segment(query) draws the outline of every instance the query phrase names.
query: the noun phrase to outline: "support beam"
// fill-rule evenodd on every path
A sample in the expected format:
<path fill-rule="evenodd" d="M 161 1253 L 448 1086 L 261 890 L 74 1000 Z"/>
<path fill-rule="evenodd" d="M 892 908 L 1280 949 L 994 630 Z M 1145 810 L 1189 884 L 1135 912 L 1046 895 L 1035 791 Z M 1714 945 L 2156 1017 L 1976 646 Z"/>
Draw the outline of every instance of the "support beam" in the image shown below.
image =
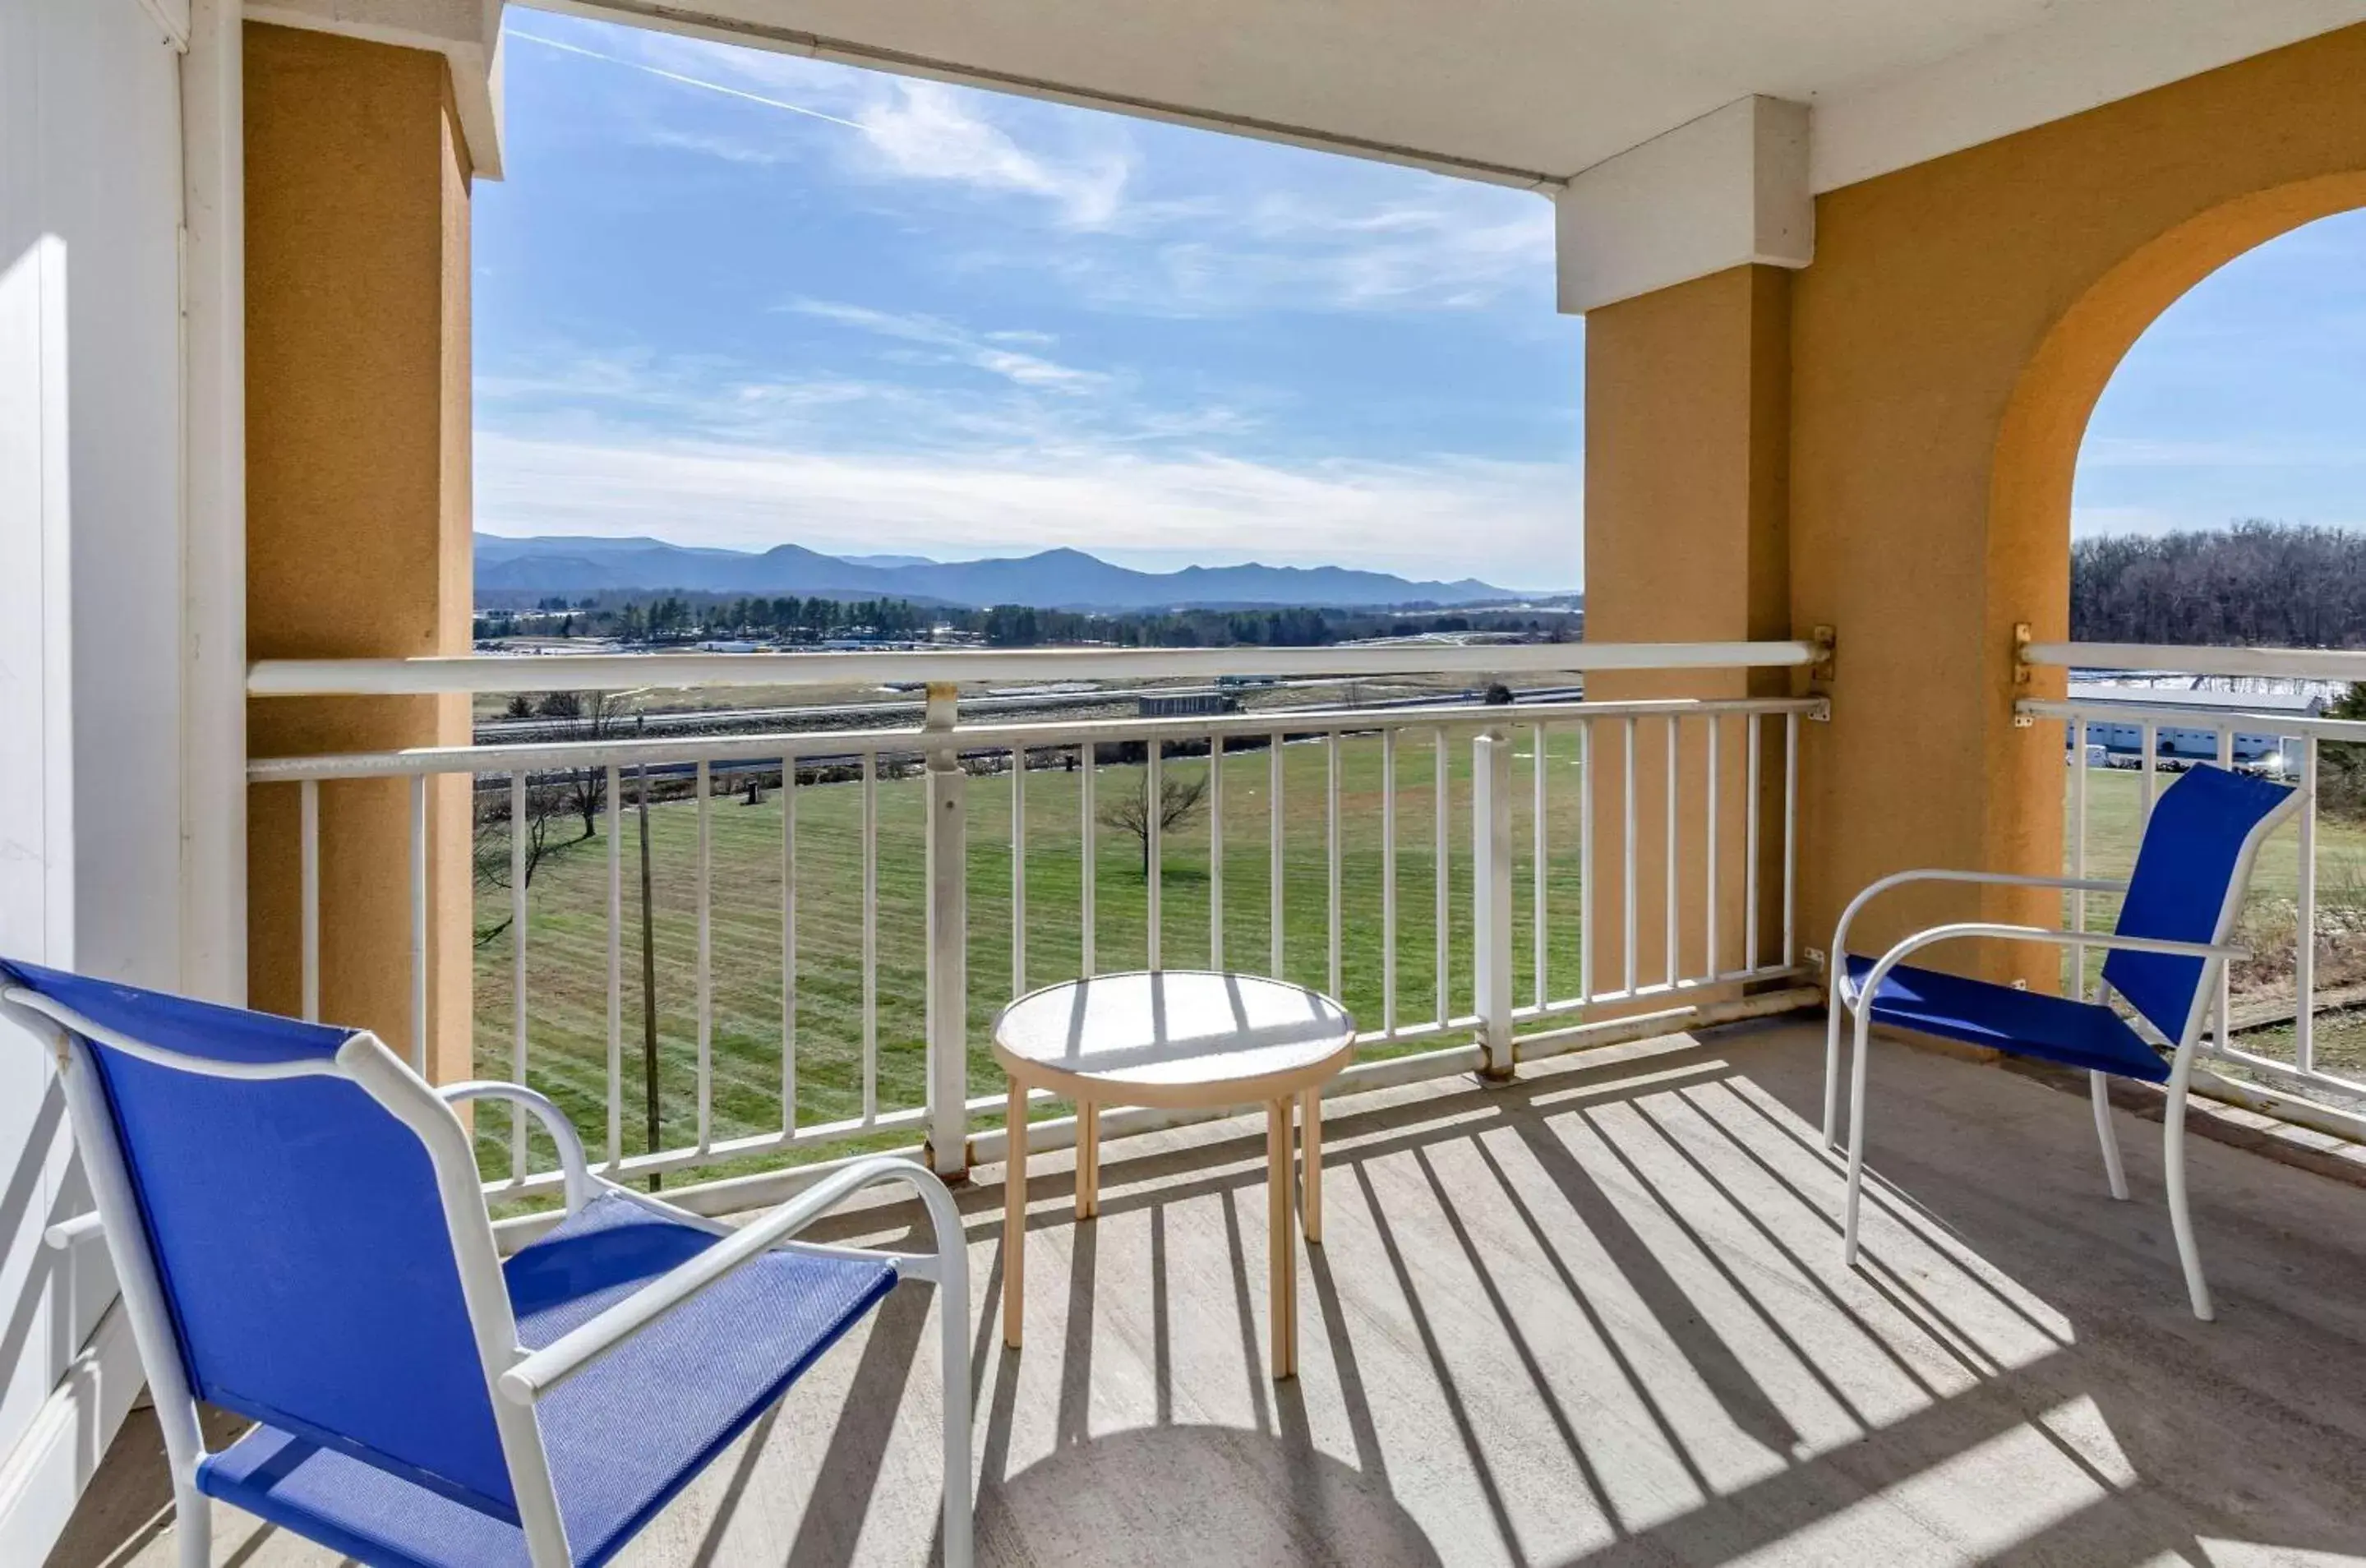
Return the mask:
<path fill-rule="evenodd" d="M 501 141 L 503 130 L 501 25 L 506 0 L 244 0 L 246 19 L 444 55 L 449 70 L 454 107 L 474 178 L 498 180 L 502 177 Z"/>
<path fill-rule="evenodd" d="M 1806 267 L 1814 254 L 1814 209 L 1808 185 L 1808 110 L 1805 105 L 1762 96 L 1740 99 L 1584 170 L 1570 179 L 1557 198 L 1558 308 L 1577 314 L 1744 265 Z"/>
<path fill-rule="evenodd" d="M 442 54 L 249 22 L 245 40 L 248 650 L 250 657 L 456 655 L 468 651 L 470 633 L 469 164 Z M 401 1055 L 413 1052 L 411 805 L 401 780 L 329 784 L 320 792 L 321 1007 L 323 1018 L 376 1031 Z M 467 1077 L 470 1061 L 471 802 L 468 777 L 433 780 L 427 807 L 427 1068 L 437 1080 Z M 249 990 L 254 1006 L 293 1013 L 300 1003 L 299 808 L 294 788 L 264 785 L 249 795 Z M 249 743 L 256 756 L 467 742 L 468 698 L 453 695 L 254 703 Z"/>

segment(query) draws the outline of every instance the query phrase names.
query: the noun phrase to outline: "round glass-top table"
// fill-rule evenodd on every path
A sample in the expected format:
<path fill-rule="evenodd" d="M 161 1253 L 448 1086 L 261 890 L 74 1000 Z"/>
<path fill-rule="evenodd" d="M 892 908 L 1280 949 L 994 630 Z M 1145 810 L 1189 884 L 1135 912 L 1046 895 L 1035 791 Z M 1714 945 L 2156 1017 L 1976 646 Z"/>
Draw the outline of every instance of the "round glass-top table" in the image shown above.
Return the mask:
<path fill-rule="evenodd" d="M 1300 1214 L 1309 1244 L 1321 1243 L 1320 1099 L 1323 1086 L 1354 1059 L 1355 1021 L 1336 1001 L 1305 987 L 1261 976 L 1206 971 L 1167 970 L 1110 974 L 1044 987 L 1008 1004 L 994 1021 L 991 1048 L 1008 1078 L 1004 1278 L 1004 1337 L 1013 1348 L 1021 1344 L 1028 1094 L 1036 1088 L 1077 1104 L 1076 1213 L 1081 1222 L 1098 1213 L 1098 1114 L 1105 1104 L 1203 1110 L 1262 1102 L 1267 1107 L 1272 1376 L 1293 1377 L 1296 1364 L 1296 1280 L 1292 1188 L 1303 1186 Z M 1292 1183 L 1293 1120 L 1302 1122 L 1301 1176 Z"/>

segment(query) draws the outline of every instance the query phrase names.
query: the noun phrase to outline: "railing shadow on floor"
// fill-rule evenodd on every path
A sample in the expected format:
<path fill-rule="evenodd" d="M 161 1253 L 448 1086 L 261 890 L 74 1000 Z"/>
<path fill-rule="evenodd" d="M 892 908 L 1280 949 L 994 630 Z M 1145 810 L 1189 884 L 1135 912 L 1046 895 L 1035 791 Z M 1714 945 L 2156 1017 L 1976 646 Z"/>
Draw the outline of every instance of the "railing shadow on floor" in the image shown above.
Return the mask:
<path fill-rule="evenodd" d="M 1326 1128 L 1327 1246 L 1307 1248 L 1300 1379 L 1268 1381 L 1261 1325 L 1263 1136 L 1246 1123 L 1208 1124 L 1110 1145 L 1099 1221 L 1076 1225 L 1067 1170 L 1045 1160 L 1031 1180 L 1029 1230 L 1045 1251 L 1041 1329 L 1026 1355 L 999 1348 L 999 1180 L 959 1192 L 983 1282 L 974 1290 L 981 1562 L 1211 1562 L 1607 1564 L 1770 1561 L 2220 1562 L 2234 1548 L 2366 1555 L 2355 1499 L 2366 1481 L 2366 1250 L 2349 1190 L 2214 1145 L 2195 1152 L 2206 1249 L 2227 1309 L 2216 1325 L 2186 1317 L 2157 1201 L 2158 1162 L 2132 1143 L 2133 1205 L 2102 1195 L 2086 1117 L 2019 1078 L 1892 1048 L 1874 1063 L 1887 1117 L 1861 1270 L 1839 1264 L 1839 1168 L 1817 1138 L 1821 1032 L 1777 1022 L 1548 1065 L 1506 1087 L 1431 1082 L 1335 1102 Z M 931 1551 L 928 1464 L 898 1421 L 928 1426 L 931 1293 L 901 1292 L 876 1316 L 838 1397 L 796 1392 L 681 1521 L 681 1563 L 904 1562 Z M 916 1213 L 882 1206 L 814 1239 L 922 1240 Z M 801 1506 L 772 1491 L 789 1468 L 812 1481 Z"/>
<path fill-rule="evenodd" d="M 2149 1246 L 2144 1218 L 2078 1186 L 2083 1120 L 2060 1117 L 2061 1169 L 2007 1174 L 1977 1197 L 1977 1137 L 1892 1157 L 1904 1185 L 1873 1187 L 1877 1242 L 1854 1275 L 1838 1265 L 1838 1174 L 1809 1123 L 1819 1095 L 1808 1046 L 1771 1058 L 1752 1035 L 1780 1036 L 1781 1026 L 1742 1026 L 1646 1062 L 1582 1063 L 1504 1088 L 1428 1086 L 1335 1109 L 1325 1147 L 1338 1193 L 1330 1247 L 1308 1249 L 1310 1373 L 1333 1386 L 1265 1382 L 1250 1257 L 1263 1245 L 1238 1198 L 1262 1181 L 1259 1139 L 1209 1128 L 1110 1148 L 1099 1227 L 1137 1217 L 1152 1260 L 1147 1301 L 1109 1303 L 1098 1261 L 1112 1231 L 1074 1225 L 1053 1452 L 1010 1471 L 1016 1362 L 1005 1356 L 986 1416 L 981 1536 L 1026 1561 L 1088 1546 L 1097 1562 L 1169 1561 L 1179 1540 L 1115 1531 L 1110 1498 L 1171 1515 L 1193 1548 L 1238 1545 L 1250 1560 L 1422 1563 L 1481 1559 L 1584 1564 L 1724 1560 L 1765 1549 L 1839 1551 L 1884 1508 L 1932 1507 L 1982 1560 L 2209 1561 L 2214 1540 L 2336 1552 L 2366 1551 L 2366 1523 L 2345 1522 L 2312 1486 L 2254 1498 L 2240 1522 L 2196 1514 L 2194 1495 L 2241 1484 L 2241 1453 L 2186 1444 L 2223 1391 L 2199 1368 L 2187 1407 L 2164 1423 L 2153 1377 L 2131 1375 L 2158 1330 L 2179 1333 L 2173 1290 L 2115 1303 L 2116 1287 L 2162 1284 L 2116 1259 L 2084 1288 L 2059 1213 Z M 1699 1496 L 1656 1517 L 1632 1508 L 1633 1478 L 1601 1475 L 1599 1409 L 1571 1406 L 1567 1345 L 1535 1329 L 1539 1274 L 1628 1386 L 1619 1391 Z M 1531 1551 L 1522 1523 L 1537 1482 L 1490 1427 L 1500 1390 L 1463 1385 L 1473 1337 L 1485 1338 L 1552 1436 L 1550 1463 L 1583 1481 L 1566 1506 L 1598 1517 L 1603 1542 L 1574 1552 Z M 1439 1533 L 1423 1476 L 1391 1463 L 1382 1431 L 1404 1432 L 1404 1412 L 1377 1412 L 1364 1379 L 1371 1352 L 1397 1353 L 1383 1326 L 1403 1332 L 1443 1413 L 1430 1435 L 1472 1478 L 1468 1534 Z M 1229 1272 L 1227 1325 L 1183 1322 L 1169 1274 L 1176 1216 L 1212 1199 Z M 1176 1382 L 1177 1335 L 1222 1337 L 1252 1378 L 1248 1426 L 1209 1425 Z M 1152 1392 L 1148 1425 L 1093 1433 L 1087 1417 L 1101 1353 L 1143 1349 Z M 1629 1344 L 1657 1338 L 1710 1404 L 1666 1407 L 1667 1365 L 1639 1366 Z M 1996 1506 L 1991 1489 L 2017 1465 L 2045 1468 L 2053 1494 L 2028 1510 Z M 1035 1176 L 1031 1233 L 1071 1227 L 1063 1173 Z M 2206 1328 L 2214 1359 L 2239 1359 L 2283 1314 Z M 998 1182 L 966 1194 L 982 1241 L 991 1235 Z M 1794 1418 L 1804 1387 L 1831 1413 L 1812 1434 Z M 1473 1288 L 1448 1300 L 1432 1276 L 1448 1265 Z M 1733 1479 L 1736 1447 L 1763 1455 L 1762 1473 Z M 2303 1396 L 2291 1373 L 2270 1380 L 2279 1400 Z M 2052 1103 L 2011 1108 L 2045 1123 Z M 1096 1345 L 1114 1319 L 1125 1344 Z M 1977 1072 L 1944 1061 L 1916 1071 Z"/>

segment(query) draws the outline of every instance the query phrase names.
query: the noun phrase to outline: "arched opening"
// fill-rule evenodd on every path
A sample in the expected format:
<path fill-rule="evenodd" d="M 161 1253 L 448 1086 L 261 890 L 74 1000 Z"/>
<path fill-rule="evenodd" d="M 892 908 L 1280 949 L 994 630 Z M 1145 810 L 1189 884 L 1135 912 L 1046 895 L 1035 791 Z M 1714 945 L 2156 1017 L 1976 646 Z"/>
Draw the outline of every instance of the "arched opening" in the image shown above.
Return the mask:
<path fill-rule="evenodd" d="M 2354 645 L 2366 636 L 2366 537 L 2350 454 L 2366 442 L 2366 359 L 2355 346 L 2366 325 L 2366 211 L 2325 209 L 2358 199 L 2354 181 L 2319 181 L 2264 197 L 2159 255 L 2087 320 L 2065 319 L 2080 337 L 2063 345 L 2062 368 L 2083 374 L 2141 308 L 2150 311 L 2090 397 L 2063 512 L 2067 633 L 2075 641 L 2187 647 Z M 2229 974 L 2230 1043 L 2269 1058 L 2366 1078 L 2366 1016 L 2341 1005 L 2366 989 L 2366 748 L 2310 735 L 2310 722 L 2344 707 L 2345 683 L 2280 677 L 2192 676 L 2165 656 L 2158 671 L 2069 671 L 2066 693 L 2084 715 L 2065 728 L 2064 868 L 2074 875 L 2124 876 L 2155 793 L 2190 767 L 2211 761 L 2297 783 L 2314 775 L 2320 808 L 2306 840 L 2296 824 L 2269 841 L 2255 870 L 2238 939 L 2254 955 Z M 2117 915 L 2115 897 L 2089 897 L 2087 923 L 2106 927 Z M 2204 260 L 2213 265 L 2163 303 L 2157 291 Z M 2089 953 L 2081 975 L 2064 977 L 2092 987 L 2101 955 Z M 2272 224 L 2274 231 L 2228 257 L 2216 252 Z M 2301 1021 L 2312 989 L 2320 1008 L 2312 1028 Z"/>

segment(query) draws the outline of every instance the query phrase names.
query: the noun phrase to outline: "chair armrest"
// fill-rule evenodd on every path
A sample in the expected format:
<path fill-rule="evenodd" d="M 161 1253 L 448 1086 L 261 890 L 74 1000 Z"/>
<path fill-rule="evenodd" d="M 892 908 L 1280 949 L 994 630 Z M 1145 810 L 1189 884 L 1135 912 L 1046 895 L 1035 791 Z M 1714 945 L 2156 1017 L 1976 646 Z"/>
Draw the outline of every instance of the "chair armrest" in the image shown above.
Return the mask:
<path fill-rule="evenodd" d="M 561 1160 L 567 1213 L 574 1213 L 593 1196 L 593 1184 L 579 1134 L 564 1111 L 544 1095 L 520 1085 L 492 1080 L 471 1080 L 439 1087 L 435 1091 L 449 1106 L 482 1099 L 503 1100 L 521 1106 L 533 1114 L 553 1139 Z"/>
<path fill-rule="evenodd" d="M 929 1211 L 938 1247 L 933 1268 L 907 1268 L 906 1272 L 937 1278 L 941 1286 L 960 1291 L 962 1303 L 946 1302 L 943 1310 L 966 1314 L 965 1236 L 950 1192 L 934 1174 L 910 1159 L 882 1156 L 852 1163 L 730 1235 L 541 1349 L 526 1354 L 496 1380 L 502 1398 L 527 1407 L 580 1371 L 720 1280 L 794 1235 L 861 1189 L 885 1179 L 911 1184 Z"/>
<path fill-rule="evenodd" d="M 2015 886 L 2045 887 L 2068 891 L 2124 892 L 2129 885 L 2124 880 L 2049 876 L 1936 868 L 1907 870 L 1880 878 L 1865 886 L 1845 908 L 1836 926 L 1829 962 L 1837 981 L 1846 950 L 1846 931 L 1860 909 L 1877 896 L 1892 888 L 1910 883 L 1930 881 Z"/>
<path fill-rule="evenodd" d="M 1874 994 L 1893 967 L 1919 949 L 1944 942 L 1973 938 L 2034 942 L 2063 947 L 2082 946 L 2205 958 L 2238 959 L 2251 956 L 2248 949 L 2234 946 L 2106 933 L 2064 931 L 2050 928 L 1984 922 L 1966 922 L 1931 928 L 1913 933 L 1894 945 L 1871 967 L 1849 1005 L 1853 1011 L 1864 998 Z"/>

